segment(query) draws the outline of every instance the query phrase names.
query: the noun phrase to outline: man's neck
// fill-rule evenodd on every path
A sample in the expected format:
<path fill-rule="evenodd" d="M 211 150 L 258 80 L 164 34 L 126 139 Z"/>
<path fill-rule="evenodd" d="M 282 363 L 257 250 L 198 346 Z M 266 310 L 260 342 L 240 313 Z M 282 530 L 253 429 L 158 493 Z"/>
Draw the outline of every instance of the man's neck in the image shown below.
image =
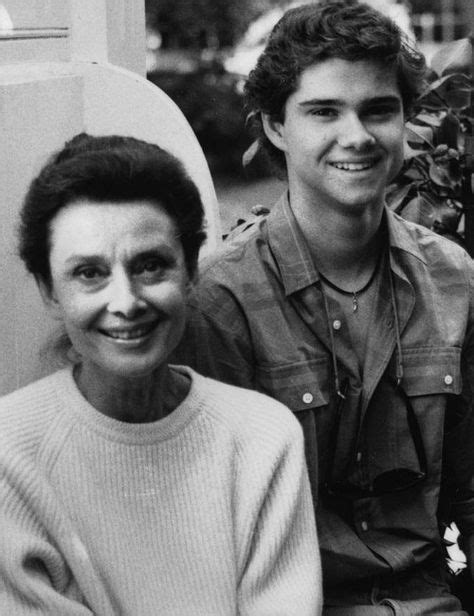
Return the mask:
<path fill-rule="evenodd" d="M 370 273 L 377 262 L 384 242 L 381 223 L 384 209 L 383 203 L 360 209 L 355 212 L 345 212 L 343 208 L 323 207 L 319 204 L 292 198 L 294 194 L 290 193 L 290 202 L 294 215 L 307 242 L 312 256 L 317 268 L 334 282 L 342 286 L 346 284 L 361 281 Z"/>

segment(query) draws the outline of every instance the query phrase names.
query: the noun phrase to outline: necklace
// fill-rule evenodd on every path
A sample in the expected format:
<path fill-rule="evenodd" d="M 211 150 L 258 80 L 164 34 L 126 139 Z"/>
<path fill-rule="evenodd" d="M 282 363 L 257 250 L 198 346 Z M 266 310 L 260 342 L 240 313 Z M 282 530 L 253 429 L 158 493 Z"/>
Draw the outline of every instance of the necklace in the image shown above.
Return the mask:
<path fill-rule="evenodd" d="M 352 311 L 357 312 L 359 306 L 358 301 L 358 296 L 368 289 L 372 283 L 376 275 L 380 261 L 379 258 L 375 267 L 369 279 L 364 286 L 357 290 L 349 291 L 342 289 L 336 285 L 327 278 L 320 272 L 319 273 L 320 278 L 331 288 L 343 295 L 347 296 L 352 297 Z"/>

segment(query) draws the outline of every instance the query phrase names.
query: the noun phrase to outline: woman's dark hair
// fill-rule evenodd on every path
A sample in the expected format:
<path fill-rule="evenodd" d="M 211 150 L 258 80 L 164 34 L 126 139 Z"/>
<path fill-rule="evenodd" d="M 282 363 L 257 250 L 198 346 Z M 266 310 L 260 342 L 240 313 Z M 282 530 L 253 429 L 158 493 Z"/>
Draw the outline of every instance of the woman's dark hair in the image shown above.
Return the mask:
<path fill-rule="evenodd" d="M 274 121 L 283 123 L 286 100 L 297 89 L 301 73 L 315 63 L 334 58 L 351 61 L 372 60 L 388 70 L 395 70 L 405 112 L 407 113 L 423 88 L 426 69 L 424 56 L 412 47 L 407 38 L 392 20 L 366 4 L 353 0 L 319 0 L 287 11 L 273 29 L 265 49 L 261 55 L 255 68 L 249 75 L 244 89 L 246 109 L 252 127 L 269 157 L 280 170 L 285 169 L 285 159 L 283 153 L 268 140 L 263 130 L 261 114 L 266 114 Z"/>
<path fill-rule="evenodd" d="M 50 262 L 50 223 L 60 210 L 76 200 L 84 198 L 99 202 L 104 201 L 120 202 L 139 200 L 148 200 L 161 206 L 174 222 L 183 248 L 188 273 L 192 277 L 196 270 L 199 250 L 206 236 L 203 229 L 204 213 L 199 191 L 177 158 L 156 145 L 130 137 L 120 136 L 91 136 L 82 132 L 65 144 L 64 148 L 52 156 L 31 184 L 22 207 L 19 232 L 19 253 L 29 271 L 49 285 L 51 281 Z"/>

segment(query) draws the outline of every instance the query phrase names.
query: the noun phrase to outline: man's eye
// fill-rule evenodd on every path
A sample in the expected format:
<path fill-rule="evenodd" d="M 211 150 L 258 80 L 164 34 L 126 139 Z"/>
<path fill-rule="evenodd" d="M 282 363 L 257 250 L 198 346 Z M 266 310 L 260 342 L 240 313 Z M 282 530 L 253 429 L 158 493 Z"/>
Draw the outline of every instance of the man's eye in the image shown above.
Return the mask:
<path fill-rule="evenodd" d="M 390 115 L 397 112 L 397 109 L 390 105 L 379 105 L 369 108 L 367 111 L 367 115 L 372 116 L 385 116 Z"/>
<path fill-rule="evenodd" d="M 157 270 L 160 266 L 157 260 L 149 260 L 142 264 L 143 271 L 149 272 L 153 272 Z"/>
<path fill-rule="evenodd" d="M 311 110 L 311 115 L 312 115 L 325 118 L 330 118 L 335 117 L 337 116 L 337 112 L 335 109 L 331 108 L 317 108 Z"/>
<path fill-rule="evenodd" d="M 140 275 L 155 274 L 161 272 L 164 267 L 164 265 L 162 261 L 156 258 L 151 258 L 153 259 L 148 259 L 140 262 L 135 265 L 134 272 L 135 275 Z"/>

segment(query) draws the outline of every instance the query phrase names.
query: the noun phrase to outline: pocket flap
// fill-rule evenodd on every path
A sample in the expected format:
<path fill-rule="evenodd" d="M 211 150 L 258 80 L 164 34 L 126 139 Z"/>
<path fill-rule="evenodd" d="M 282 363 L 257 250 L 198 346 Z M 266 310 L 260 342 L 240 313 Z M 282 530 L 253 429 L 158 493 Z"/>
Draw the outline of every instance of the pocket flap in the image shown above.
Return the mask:
<path fill-rule="evenodd" d="M 275 398 L 295 412 L 329 404 L 329 371 L 328 360 L 324 357 L 306 361 L 268 367 L 258 366 L 256 371 L 259 385 L 262 391 Z"/>
<path fill-rule="evenodd" d="M 402 386 L 406 393 L 411 396 L 420 396 L 434 394 L 460 394 L 462 389 L 462 380 L 460 367 L 461 351 L 459 347 L 424 347 L 413 349 L 402 349 L 404 371 L 403 375 Z"/>

